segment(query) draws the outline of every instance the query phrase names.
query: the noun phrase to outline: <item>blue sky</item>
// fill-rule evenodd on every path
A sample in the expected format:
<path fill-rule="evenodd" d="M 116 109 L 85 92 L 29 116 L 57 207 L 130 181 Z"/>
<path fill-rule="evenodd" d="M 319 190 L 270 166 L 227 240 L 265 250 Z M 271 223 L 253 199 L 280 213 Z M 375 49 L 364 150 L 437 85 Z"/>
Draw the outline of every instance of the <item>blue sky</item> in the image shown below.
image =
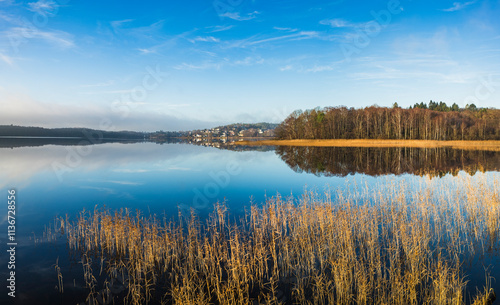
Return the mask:
<path fill-rule="evenodd" d="M 52 0 L 28 1 L 0 0 L 0 124 L 16 124 L 52 127 L 73 126 L 108 129 L 173 130 L 211 127 L 218 124 L 238 122 L 281 121 L 293 110 L 342 105 L 358 108 L 373 105 L 390 106 L 395 102 L 404 107 L 432 99 L 462 106 L 474 102 L 478 106 L 498 108 L 500 99 L 500 0 L 470 1 L 357 1 L 353 0 L 311 1 L 210 0 L 204 1 L 90 1 Z"/>

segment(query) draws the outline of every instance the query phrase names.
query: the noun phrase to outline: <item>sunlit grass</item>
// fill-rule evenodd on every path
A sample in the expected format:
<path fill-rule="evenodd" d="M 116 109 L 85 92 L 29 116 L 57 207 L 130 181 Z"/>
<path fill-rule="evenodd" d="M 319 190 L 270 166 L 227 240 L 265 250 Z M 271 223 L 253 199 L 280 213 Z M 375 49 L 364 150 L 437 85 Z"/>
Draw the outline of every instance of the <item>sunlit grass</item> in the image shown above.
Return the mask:
<path fill-rule="evenodd" d="M 445 147 L 457 149 L 472 150 L 500 151 L 500 141 L 495 140 L 481 141 L 458 141 L 416 140 L 399 140 L 377 139 L 295 139 L 291 140 L 271 140 L 249 141 L 243 141 L 235 142 L 235 145 L 251 145 L 264 146 L 268 145 L 275 146 L 296 146 L 319 147 L 403 147 L 426 148 L 434 148 Z"/>
<path fill-rule="evenodd" d="M 414 189 L 395 182 L 373 188 L 357 187 L 348 193 L 335 192 L 319 195 L 313 192 L 307 193 L 297 200 L 274 197 L 261 206 L 252 206 L 244 218 L 234 221 L 224 205 L 216 205 L 210 218 L 203 222 L 193 213 L 186 218 L 179 214 L 175 221 L 151 216 L 146 217 L 126 210 L 114 211 L 99 209 L 82 212 L 76 221 L 64 220 L 61 225 L 68 239 L 70 247 L 81 255 L 90 300 L 98 297 L 95 265 L 107 272 L 107 288 L 118 278 L 126 285 L 126 304 L 162 303 L 167 304 L 464 304 L 473 301 L 477 304 L 487 304 L 492 295 L 488 287 L 469 287 L 464 261 L 499 247 L 500 182 L 461 177 L 449 181 L 429 180 Z"/>

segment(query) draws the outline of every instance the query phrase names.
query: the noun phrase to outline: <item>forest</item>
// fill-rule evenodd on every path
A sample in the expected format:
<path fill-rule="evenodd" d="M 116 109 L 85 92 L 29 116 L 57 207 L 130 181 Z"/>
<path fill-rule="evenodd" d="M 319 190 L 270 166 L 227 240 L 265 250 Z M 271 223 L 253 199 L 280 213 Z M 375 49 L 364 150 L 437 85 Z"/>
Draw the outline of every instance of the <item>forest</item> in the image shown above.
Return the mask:
<path fill-rule="evenodd" d="M 464 108 L 459 108 L 455 103 L 450 107 L 441 102 L 430 101 L 429 106 L 425 103 L 418 103 L 407 109 L 401 108 L 395 103 L 392 108 L 375 106 L 357 109 L 343 106 L 309 110 L 303 111 L 299 110 L 292 113 L 275 129 L 276 139 L 388 139 L 429 140 L 500 140 L 500 110 L 492 108 L 479 108 L 474 105 L 468 105 Z"/>

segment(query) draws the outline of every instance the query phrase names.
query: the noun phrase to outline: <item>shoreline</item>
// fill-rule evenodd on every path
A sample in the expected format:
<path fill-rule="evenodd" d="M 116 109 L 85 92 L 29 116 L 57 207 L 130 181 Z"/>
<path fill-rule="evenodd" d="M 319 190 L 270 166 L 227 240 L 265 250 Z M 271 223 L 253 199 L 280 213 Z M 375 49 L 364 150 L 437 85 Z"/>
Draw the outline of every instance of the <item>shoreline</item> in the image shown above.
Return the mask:
<path fill-rule="evenodd" d="M 448 141 L 424 140 L 411 140 L 359 139 L 296 139 L 292 140 L 274 140 L 252 141 L 240 141 L 235 143 L 235 145 L 266 146 L 299 146 L 322 147 L 360 147 L 399 148 L 447 148 L 462 149 L 477 150 L 500 151 L 500 141 L 496 140 L 478 141 L 470 141 L 466 140 L 462 141 L 458 140 Z"/>

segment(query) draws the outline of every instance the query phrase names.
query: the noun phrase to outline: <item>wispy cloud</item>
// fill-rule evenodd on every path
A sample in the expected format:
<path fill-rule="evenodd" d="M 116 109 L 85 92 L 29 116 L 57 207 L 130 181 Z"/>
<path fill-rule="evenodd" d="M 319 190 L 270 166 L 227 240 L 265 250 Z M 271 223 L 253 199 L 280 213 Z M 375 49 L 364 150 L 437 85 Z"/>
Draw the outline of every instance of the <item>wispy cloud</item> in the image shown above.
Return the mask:
<path fill-rule="evenodd" d="M 457 62 L 447 59 L 438 58 L 434 56 L 421 56 L 419 57 L 391 60 L 383 60 L 372 57 L 364 58 L 360 59 L 360 63 L 363 67 L 363 71 L 350 73 L 349 77 L 358 80 L 376 80 L 374 81 L 398 79 L 399 80 L 403 79 L 420 80 L 431 80 L 435 82 L 451 84 L 463 84 L 478 77 L 475 71 L 470 71 L 463 67 Z"/>
<path fill-rule="evenodd" d="M 212 36 L 207 36 L 203 37 L 199 36 L 193 39 L 189 39 L 189 41 L 193 43 L 200 42 L 220 42 L 220 39 L 217 38 Z"/>
<path fill-rule="evenodd" d="M 256 40 L 248 42 L 248 45 L 255 45 L 270 42 L 282 40 L 299 40 L 315 38 L 319 37 L 319 32 L 313 31 L 300 31 L 300 32 L 292 34 L 273 37 L 264 39 Z"/>
<path fill-rule="evenodd" d="M 464 84 L 468 83 L 468 80 L 473 79 L 469 74 L 459 73 L 446 73 L 427 71 L 401 71 L 397 70 L 392 72 L 367 72 L 353 73 L 348 76 L 356 80 L 373 80 L 377 81 L 384 80 L 389 80 L 393 79 L 396 80 L 407 79 L 416 80 L 420 79 L 425 80 L 432 80 L 435 82 L 450 84 Z"/>
<path fill-rule="evenodd" d="M 60 6 L 60 5 L 50 0 L 40 0 L 40 1 L 28 3 L 28 10 L 32 11 L 33 12 L 51 16 L 55 15 L 55 14 Z"/>
<path fill-rule="evenodd" d="M 276 32 L 272 35 L 254 35 L 250 37 L 245 38 L 236 40 L 230 40 L 224 41 L 224 44 L 220 46 L 222 49 L 243 48 L 255 47 L 261 45 L 267 46 L 268 44 L 275 43 L 279 43 L 293 41 L 299 41 L 301 40 L 312 39 L 331 40 L 331 38 L 323 35 L 321 32 L 313 31 L 301 31 L 297 32 L 290 33 L 282 32 Z"/>
<path fill-rule="evenodd" d="M 215 26 L 211 26 L 206 28 L 211 30 L 209 32 L 213 33 L 216 32 L 220 32 L 229 30 L 235 27 L 233 26 L 235 25 L 219 25 Z"/>
<path fill-rule="evenodd" d="M 321 20 L 319 23 L 323 25 L 327 25 L 332 27 L 335 28 L 341 28 L 356 27 L 360 25 L 358 24 L 352 23 L 347 21 L 343 19 L 335 18 L 337 19 L 329 19 Z"/>
<path fill-rule="evenodd" d="M 80 186 L 81 189 L 87 189 L 94 190 L 102 192 L 109 194 L 115 194 L 117 193 L 116 190 L 109 188 L 100 187 L 90 186 Z"/>
<path fill-rule="evenodd" d="M 115 35 L 133 36 L 139 39 L 154 41 L 156 42 L 164 40 L 165 36 L 164 36 L 162 31 L 165 21 L 166 20 L 159 20 L 153 23 L 143 26 L 136 26 L 136 19 L 126 19 L 122 20 L 110 21 L 111 28 Z"/>
<path fill-rule="evenodd" d="M 272 27 L 276 30 L 280 31 L 295 32 L 299 30 L 295 28 L 281 27 Z"/>
<path fill-rule="evenodd" d="M 75 46 L 72 36 L 68 33 L 63 31 L 43 31 L 37 28 L 27 27 L 15 27 L 3 32 L 8 37 L 22 37 L 26 39 L 39 39 L 44 41 L 52 45 L 60 48 L 65 49 L 71 48 Z"/>
<path fill-rule="evenodd" d="M 246 16 L 241 16 L 239 12 L 227 12 L 219 16 L 224 17 L 234 20 L 239 21 L 245 21 L 254 19 L 261 13 L 257 11 L 254 11 L 254 12 L 244 15 Z"/>
<path fill-rule="evenodd" d="M 117 30 L 121 28 L 124 24 L 130 23 L 134 21 L 134 19 L 123 19 L 125 20 L 121 20 L 111 21 L 110 23 L 113 29 Z"/>
<path fill-rule="evenodd" d="M 174 66 L 174 69 L 179 70 L 201 70 L 214 69 L 218 70 L 222 67 L 222 63 L 206 62 L 199 64 L 192 64 L 183 62 L 182 64 Z"/>
<path fill-rule="evenodd" d="M 223 58 L 218 61 L 216 59 L 212 60 L 212 59 L 198 64 L 188 63 L 185 62 L 181 64 L 174 67 L 174 69 L 181 70 L 206 70 L 210 69 L 219 70 L 226 66 L 239 67 L 243 66 L 247 66 L 260 65 L 265 63 L 265 59 L 259 56 L 247 56 L 246 58 L 240 59 Z M 192 106 L 190 103 L 188 106 Z"/>
<path fill-rule="evenodd" d="M 262 64 L 266 61 L 263 58 L 259 57 L 253 57 L 249 56 L 241 60 L 237 60 L 233 62 L 234 65 L 241 66 L 249 66 L 257 64 Z"/>
<path fill-rule="evenodd" d="M 149 54 L 154 54 L 158 52 L 154 49 L 150 48 L 151 49 L 145 48 L 138 48 L 137 50 L 142 54 L 146 55 Z"/>
<path fill-rule="evenodd" d="M 287 65 L 278 69 L 283 72 L 284 71 L 289 71 L 293 69 L 293 66 L 291 65 Z"/>
<path fill-rule="evenodd" d="M 144 173 L 149 172 L 152 170 L 142 169 L 116 169 L 112 171 L 114 172 L 123 173 Z"/>
<path fill-rule="evenodd" d="M 110 183 L 114 184 L 125 185 L 134 186 L 143 185 L 144 183 L 128 181 L 123 181 L 109 180 L 101 181 L 101 182 L 106 183 Z"/>
<path fill-rule="evenodd" d="M 314 72 L 312 73 L 321 72 L 330 71 L 334 70 L 334 66 L 332 65 L 315 65 L 314 67 L 307 69 L 306 68 L 306 72 Z"/>
<path fill-rule="evenodd" d="M 446 9 L 442 9 L 442 11 L 447 12 L 452 12 L 461 10 L 477 2 L 477 0 L 473 0 L 475 1 L 463 2 L 454 2 L 452 7 Z"/>
<path fill-rule="evenodd" d="M 161 54 L 164 50 L 172 48 L 180 42 L 185 40 L 190 41 L 190 36 L 194 32 L 196 32 L 196 29 L 185 32 L 172 36 L 166 36 L 160 33 L 160 29 L 159 26 L 163 26 L 163 21 L 160 21 L 146 28 L 137 28 L 133 30 L 134 34 L 140 38 L 145 38 L 149 39 L 154 36 L 158 43 L 149 47 L 136 48 L 142 55 L 155 54 Z M 148 33 L 149 30 L 152 33 Z"/>
<path fill-rule="evenodd" d="M 174 166 L 173 166 L 166 168 L 165 171 L 194 171 L 193 169 L 189 168 L 180 167 Z M 199 171 L 198 169 L 197 171 Z"/>
<path fill-rule="evenodd" d="M 0 53 L 0 59 L 6 63 L 10 66 L 13 66 L 13 62 L 14 63 L 12 58 L 4 54 Z"/>
<path fill-rule="evenodd" d="M 13 24 L 19 25 L 22 24 L 20 20 L 14 16 L 10 14 L 8 14 L 4 12 L 0 11 L 0 20 L 2 19 L 7 22 Z"/>

